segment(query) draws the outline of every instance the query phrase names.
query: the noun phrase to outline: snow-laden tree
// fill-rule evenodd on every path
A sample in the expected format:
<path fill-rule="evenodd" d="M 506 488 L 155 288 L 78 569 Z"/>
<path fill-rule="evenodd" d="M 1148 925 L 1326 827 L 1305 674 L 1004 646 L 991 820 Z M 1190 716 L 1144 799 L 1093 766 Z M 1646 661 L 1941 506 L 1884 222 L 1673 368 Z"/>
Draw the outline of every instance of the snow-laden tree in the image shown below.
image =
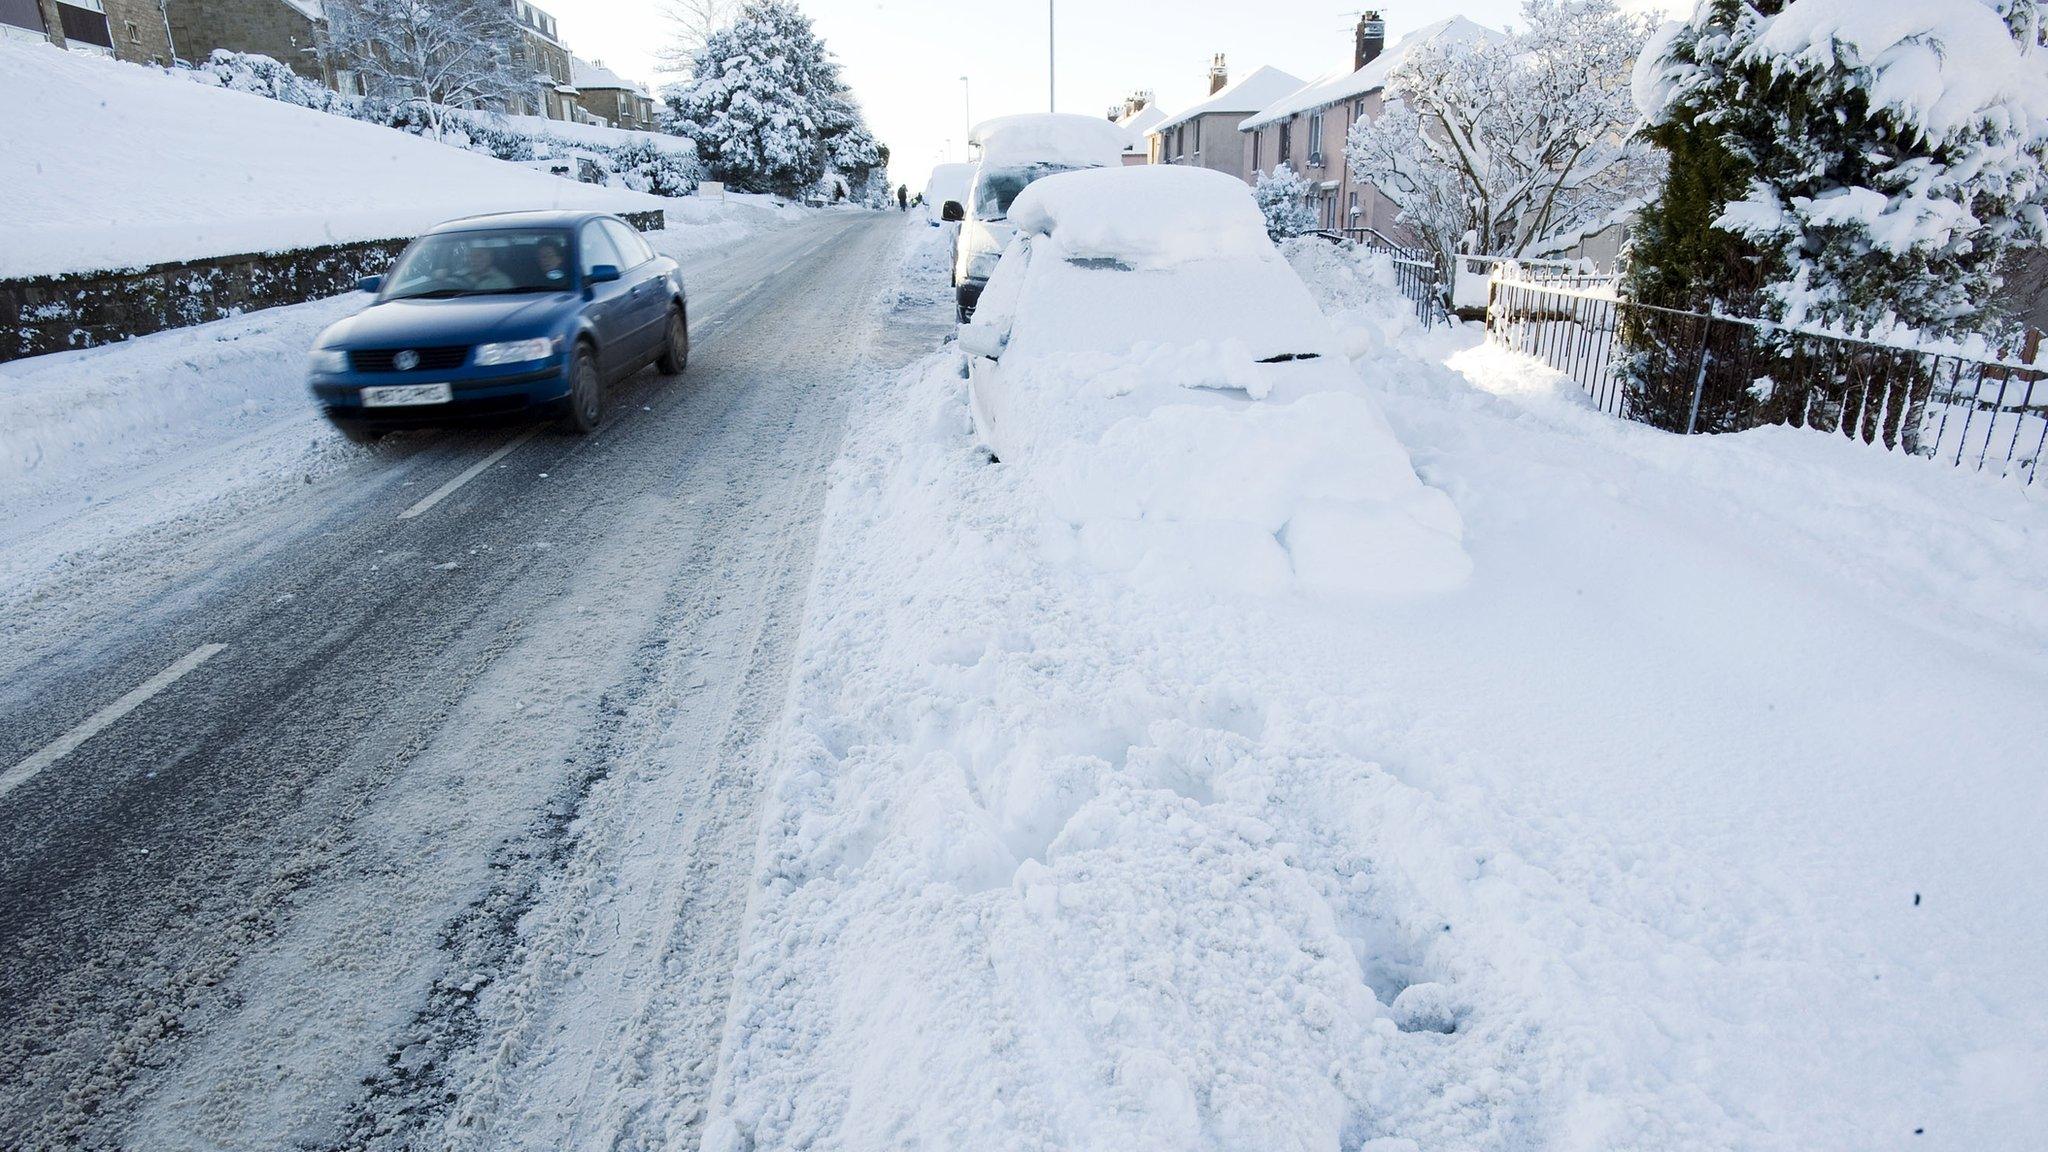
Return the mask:
<path fill-rule="evenodd" d="M 712 175 L 742 190 L 775 192 L 795 196 L 815 188 L 829 169 L 860 176 L 878 149 L 830 54 L 806 15 L 790 0 L 748 0 L 730 26 L 714 31 L 693 58 L 691 79 L 668 87 L 665 94 L 671 110 L 669 129 L 694 140 Z"/>
<path fill-rule="evenodd" d="M 497 109 L 535 89 L 534 76 L 513 63 L 510 50 L 519 35 L 508 5 L 499 0 L 329 0 L 326 5 L 331 49 L 363 79 L 369 99 L 384 106 L 415 111 L 430 123 L 436 136 L 443 134 L 443 110 L 451 107 Z"/>
<path fill-rule="evenodd" d="M 1276 241 L 1302 235 L 1314 229 L 1316 221 L 1308 202 L 1311 186 L 1307 179 L 1294 171 L 1291 165 L 1283 162 L 1270 170 L 1257 173 L 1254 189 L 1255 200 L 1264 215 L 1269 236 Z"/>
<path fill-rule="evenodd" d="M 1655 149 L 1635 134 L 1640 119 L 1630 96 L 1630 72 L 1652 29 L 1647 20 L 1623 13 L 1612 0 L 1528 0 L 1523 10 L 1526 27 L 1499 38 L 1461 39 L 1442 35 L 1412 48 L 1388 78 L 1382 114 L 1354 125 L 1347 141 L 1347 162 L 1354 178 L 1374 185 L 1401 209 L 1401 219 L 1446 259 L 1459 250 L 1506 255 L 1539 255 L 1600 227 L 1654 193 L 1663 167 Z"/>
<path fill-rule="evenodd" d="M 1646 52 L 1637 82 L 1653 136 L 1675 150 L 1674 188 L 1695 194 L 1685 229 L 1716 228 L 1755 247 L 1755 300 L 1764 317 L 1795 327 L 1824 327 L 1858 334 L 1911 333 L 1940 337 L 1979 332 L 1995 322 L 1999 262 L 2010 247 L 2048 240 L 2048 51 L 2040 47 L 2040 6 L 2033 0 L 1860 0 L 1701 0 L 1691 17 Z M 1706 267 L 1702 284 L 1661 275 L 1670 245 L 1691 243 L 1667 224 L 1634 252 L 1640 280 L 1666 303 L 1697 308 L 1727 305 L 1725 274 Z"/>

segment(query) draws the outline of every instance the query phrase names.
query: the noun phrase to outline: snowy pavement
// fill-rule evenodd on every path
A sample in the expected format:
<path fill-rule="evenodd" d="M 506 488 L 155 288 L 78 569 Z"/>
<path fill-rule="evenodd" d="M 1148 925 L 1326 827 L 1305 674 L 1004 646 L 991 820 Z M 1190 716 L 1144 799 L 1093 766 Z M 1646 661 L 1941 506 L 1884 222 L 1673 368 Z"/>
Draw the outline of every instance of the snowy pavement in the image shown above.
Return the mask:
<path fill-rule="evenodd" d="M 1553 375 L 1453 337 L 1422 337 L 1384 279 L 1296 253 L 1424 480 L 1457 502 L 1474 571 L 1458 591 L 1376 604 L 1304 594 L 1212 594 L 1107 574 L 1084 563 L 1055 495 L 1068 478 L 991 460 L 972 445 L 956 354 L 937 352 L 856 404 L 827 510 L 788 720 L 764 815 L 762 859 L 707 1148 L 1330 1149 L 2025 1149 L 2048 1122 L 2048 759 L 2038 722 L 2048 667 L 2048 514 L 2039 492 L 1789 429 L 1684 440 L 1595 413 Z M 937 252 L 908 274 L 943 278 Z"/>
<path fill-rule="evenodd" d="M 399 436 L 373 454 L 340 449 L 297 402 L 302 341 L 344 302 L 308 305 L 65 358 L 11 364 L 5 385 L 66 372 L 134 453 L 126 458 L 91 428 L 8 463 L 43 496 L 6 508 L 0 745 L 26 757 L 204 646 L 223 646 L 111 726 L 0 796 L 0 1146 L 193 1148 L 587 1147 L 611 1133 L 691 1132 L 709 1084 L 753 844 L 755 751 L 777 719 L 815 524 L 849 386 L 874 338 L 877 295 L 900 218 L 828 213 L 717 251 L 686 252 L 695 349 L 683 379 L 644 373 L 614 391 L 613 417 L 590 439 L 509 430 Z M 514 450 L 417 517 L 398 514 L 504 445 Z M 154 384 L 190 399 L 185 419 L 135 399 Z M 30 405 L 50 391 L 29 386 L 5 398 Z"/>

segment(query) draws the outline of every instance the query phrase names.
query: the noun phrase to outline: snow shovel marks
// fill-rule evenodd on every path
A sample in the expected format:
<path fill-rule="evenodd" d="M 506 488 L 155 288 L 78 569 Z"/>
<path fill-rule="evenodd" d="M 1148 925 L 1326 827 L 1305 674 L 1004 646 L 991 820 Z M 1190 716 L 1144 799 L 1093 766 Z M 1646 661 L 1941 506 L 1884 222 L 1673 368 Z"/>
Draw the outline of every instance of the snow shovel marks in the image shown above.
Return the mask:
<path fill-rule="evenodd" d="M 1470 857 L 1432 842 L 1432 801 L 1360 755 L 1359 702 L 1326 676 L 1312 622 L 1225 599 L 1165 596 L 1097 576 L 1071 561 L 1021 468 L 987 466 L 966 437 L 960 380 L 946 354 L 930 357 L 856 412 L 829 503 L 786 736 L 771 779 L 749 945 L 740 963 L 722 1087 L 705 1134 L 707 1148 L 776 1147 L 811 1139 L 857 1146 L 881 1132 L 944 1131 L 957 1146 L 1355 1148 L 1368 1139 L 1397 1136 L 1431 1146 L 1483 1146 L 1532 1107 L 1525 1027 L 1476 1001 L 1457 961 L 1456 923 L 1407 878 L 1406 860 L 1455 873 Z"/>

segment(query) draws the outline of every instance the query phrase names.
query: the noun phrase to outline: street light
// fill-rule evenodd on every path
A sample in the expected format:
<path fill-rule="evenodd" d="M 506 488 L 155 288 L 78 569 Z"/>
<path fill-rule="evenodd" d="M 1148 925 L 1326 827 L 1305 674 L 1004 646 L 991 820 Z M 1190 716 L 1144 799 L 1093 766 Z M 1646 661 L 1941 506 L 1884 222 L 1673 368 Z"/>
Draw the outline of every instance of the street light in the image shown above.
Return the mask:
<path fill-rule="evenodd" d="M 1055 31 L 1055 0 L 1048 0 L 1048 88 L 1049 112 L 1056 112 L 1056 95 L 1055 66 L 1056 54 Z"/>
<path fill-rule="evenodd" d="M 963 86 L 963 113 L 965 120 L 966 134 L 962 139 L 970 142 L 967 146 L 971 147 L 971 135 L 972 125 L 969 77 L 963 75 L 960 79 Z"/>

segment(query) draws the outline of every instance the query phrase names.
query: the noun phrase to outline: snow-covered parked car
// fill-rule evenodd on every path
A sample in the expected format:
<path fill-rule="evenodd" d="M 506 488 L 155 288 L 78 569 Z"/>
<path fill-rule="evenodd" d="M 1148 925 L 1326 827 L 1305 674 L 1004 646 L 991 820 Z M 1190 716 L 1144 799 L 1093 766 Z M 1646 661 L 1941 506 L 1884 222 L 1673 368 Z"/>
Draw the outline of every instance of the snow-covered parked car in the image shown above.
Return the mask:
<path fill-rule="evenodd" d="M 1024 189 L 1008 210 L 1015 232 L 959 341 L 969 366 L 969 402 L 976 433 L 1000 462 L 1025 469 L 1048 495 L 1084 561 L 1140 579 L 1254 591 L 1299 587 L 1328 592 L 1411 594 L 1455 587 L 1469 574 L 1460 516 L 1444 492 L 1425 486 L 1301 281 L 1271 244 L 1248 187 L 1226 175 L 1193 167 L 1137 165 L 1049 176 Z"/>
<path fill-rule="evenodd" d="M 977 166 L 971 163 L 947 163 L 935 166 L 929 177 L 923 194 L 924 210 L 928 223 L 935 227 L 947 222 L 945 206 L 952 203 L 958 211 L 954 219 L 964 215 L 964 206 Z"/>
<path fill-rule="evenodd" d="M 600 154 L 580 149 L 570 149 L 553 156 L 521 162 L 526 166 L 577 182 L 598 185 L 610 185 L 614 183 L 612 166 L 607 158 Z"/>
<path fill-rule="evenodd" d="M 1128 137 L 1124 130 L 1102 118 L 1070 114 L 1026 114 L 996 118 L 976 126 L 970 133 L 970 144 L 980 149 L 978 165 L 961 214 L 963 224 L 957 241 L 954 277 L 958 315 L 964 321 L 972 316 L 984 284 L 1013 232 L 1007 218 L 1012 201 L 1031 183 L 1049 175 L 1085 169 L 1120 166 Z"/>

